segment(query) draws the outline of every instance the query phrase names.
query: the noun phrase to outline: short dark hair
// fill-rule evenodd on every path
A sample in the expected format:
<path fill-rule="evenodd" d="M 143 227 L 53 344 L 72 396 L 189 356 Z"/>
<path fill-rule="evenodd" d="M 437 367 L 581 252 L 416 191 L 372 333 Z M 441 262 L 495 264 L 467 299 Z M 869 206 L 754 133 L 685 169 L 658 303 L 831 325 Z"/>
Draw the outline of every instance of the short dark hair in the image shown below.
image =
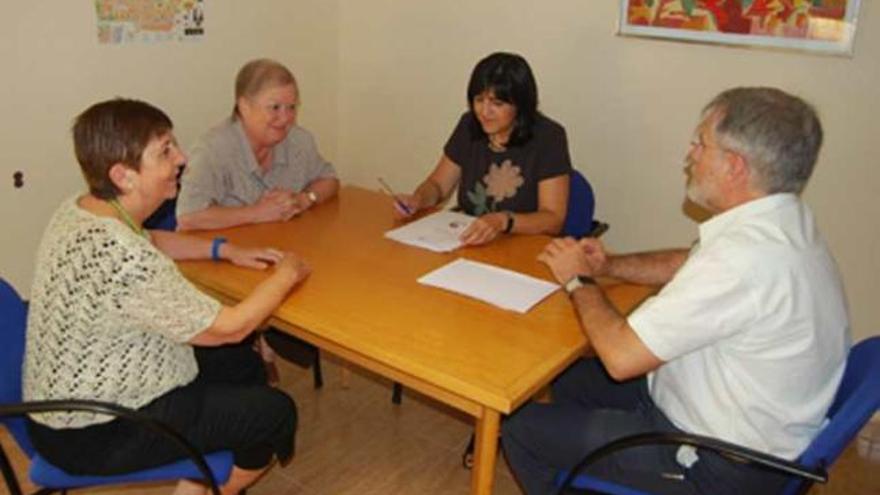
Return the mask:
<path fill-rule="evenodd" d="M 536 82 L 530 66 L 522 56 L 512 53 L 496 52 L 479 61 L 472 73 L 467 90 L 467 99 L 471 114 L 470 131 L 474 140 L 485 138 L 485 133 L 473 112 L 473 102 L 475 97 L 487 91 L 492 91 L 495 97 L 516 107 L 517 112 L 508 145 L 513 146 L 520 145 L 531 139 L 533 132 L 533 127 L 537 117 L 538 95 Z"/>
<path fill-rule="evenodd" d="M 804 188 L 813 171 L 823 139 L 823 130 L 815 109 L 802 99 L 775 88 L 763 87 L 741 87 L 727 90 L 715 97 L 704 109 L 704 113 L 721 112 L 715 130 L 724 146 L 742 155 L 756 176 L 754 184 L 768 194 L 787 192 L 800 193 Z"/>
<path fill-rule="evenodd" d="M 76 157 L 91 194 L 99 198 L 108 199 L 114 198 L 121 192 L 113 183 L 109 176 L 109 170 L 115 163 L 121 163 L 134 170 L 139 170 L 144 150 L 152 139 L 163 135 L 173 128 L 172 121 L 163 111 L 147 103 L 131 99 L 118 98 L 94 104 L 76 117 L 72 130 Z"/>

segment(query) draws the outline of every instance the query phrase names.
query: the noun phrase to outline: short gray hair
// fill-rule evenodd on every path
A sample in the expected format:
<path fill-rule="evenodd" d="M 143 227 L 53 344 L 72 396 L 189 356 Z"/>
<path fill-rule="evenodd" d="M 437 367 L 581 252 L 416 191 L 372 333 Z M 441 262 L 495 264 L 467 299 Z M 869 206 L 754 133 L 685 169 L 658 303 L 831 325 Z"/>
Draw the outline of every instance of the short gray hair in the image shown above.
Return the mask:
<path fill-rule="evenodd" d="M 815 109 L 802 99 L 775 88 L 757 87 L 741 87 L 724 91 L 713 99 L 704 109 L 704 116 L 717 111 L 720 115 L 715 131 L 724 147 L 742 155 L 756 176 L 753 185 L 768 194 L 785 192 L 800 193 L 804 188 L 813 170 L 823 138 L 823 130 Z"/>
<path fill-rule="evenodd" d="M 237 100 L 242 97 L 253 97 L 264 89 L 271 87 L 292 85 L 297 86 L 296 80 L 292 73 L 283 65 L 275 60 L 263 58 L 253 60 L 245 64 L 238 72 L 235 83 L 235 104 L 233 112 L 233 119 L 238 116 Z"/>

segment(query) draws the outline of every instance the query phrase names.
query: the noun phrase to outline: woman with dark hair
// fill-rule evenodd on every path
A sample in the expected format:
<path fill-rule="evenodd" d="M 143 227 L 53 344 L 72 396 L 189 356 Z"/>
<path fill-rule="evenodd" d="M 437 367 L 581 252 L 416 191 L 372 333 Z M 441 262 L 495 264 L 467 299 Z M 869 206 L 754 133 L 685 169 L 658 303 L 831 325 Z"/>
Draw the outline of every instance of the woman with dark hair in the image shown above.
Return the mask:
<path fill-rule="evenodd" d="M 462 242 L 469 245 L 486 244 L 502 233 L 545 234 L 558 235 L 565 218 L 568 198 L 570 159 L 564 127 L 539 113 L 537 87 L 531 69 L 524 58 L 515 54 L 498 52 L 490 55 L 479 62 L 473 70 L 467 90 L 468 111 L 461 118 L 444 148 L 444 152 L 434 170 L 411 195 L 400 195 L 395 203 L 397 217 L 408 217 L 420 210 L 433 207 L 447 200 L 454 189 L 458 188 L 458 205 L 465 213 L 479 217 L 461 235 Z"/>
<path fill-rule="evenodd" d="M 258 355 L 251 350 L 253 330 L 271 314 L 297 283 L 309 275 L 309 268 L 297 256 L 272 249 L 240 247 L 217 237 L 212 241 L 173 232 L 143 230 L 143 221 L 165 201 L 177 194 L 176 176 L 185 159 L 174 138 L 171 121 L 162 110 L 138 100 L 115 99 L 95 104 L 78 116 L 73 127 L 74 149 L 89 191 L 65 200 L 50 220 L 39 247 L 28 317 L 23 387 L 25 400 L 88 399 L 109 402 L 132 408 L 172 427 L 203 453 L 231 449 L 235 465 L 222 493 L 237 493 L 257 479 L 276 458 L 284 462 L 292 456 L 297 417 L 292 398 L 266 384 L 266 377 Z M 152 431 L 110 416 L 77 412 L 36 413 L 27 423 L 35 449 L 52 463 L 75 475 L 111 475 L 154 467 L 184 457 L 177 447 Z M 173 259 L 220 259 L 259 270 L 274 265 L 274 271 L 236 306 L 225 306 L 195 288 L 179 273 Z M 203 485 L 182 480 L 176 493 L 206 493 Z"/>

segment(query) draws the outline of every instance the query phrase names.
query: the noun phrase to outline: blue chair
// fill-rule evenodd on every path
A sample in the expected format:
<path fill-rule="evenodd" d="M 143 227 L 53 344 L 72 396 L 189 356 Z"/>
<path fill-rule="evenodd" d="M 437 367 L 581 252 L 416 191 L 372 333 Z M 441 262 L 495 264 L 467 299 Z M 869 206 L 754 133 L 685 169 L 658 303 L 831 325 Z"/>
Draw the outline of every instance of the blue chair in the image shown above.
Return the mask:
<path fill-rule="evenodd" d="M 850 350 L 844 375 L 834 400 L 827 414 L 829 422 L 796 461 L 792 462 L 712 438 L 686 434 L 641 434 L 620 439 L 603 446 L 587 455 L 570 473 L 561 473 L 557 478 L 558 494 L 582 491 L 598 492 L 614 495 L 651 495 L 641 491 L 587 475 L 577 474 L 594 462 L 614 452 L 635 446 L 655 444 L 691 445 L 697 448 L 710 450 L 741 462 L 754 464 L 789 475 L 792 479 L 782 488 L 781 495 L 805 494 L 815 482 L 826 483 L 828 478 L 827 471 L 860 430 L 880 407 L 880 337 L 872 337 L 857 344 Z"/>
<path fill-rule="evenodd" d="M 0 279 L 0 392 L 0 422 L 12 435 L 19 447 L 31 461 L 29 475 L 33 483 L 42 487 L 37 493 L 41 494 L 52 493 L 80 487 L 187 479 L 203 479 L 209 484 L 213 493 L 219 495 L 217 482 L 224 483 L 228 480 L 233 464 L 231 451 L 216 452 L 204 457 L 181 436 L 166 426 L 135 411 L 112 404 L 78 400 L 22 403 L 22 364 L 25 340 L 27 305 L 7 282 Z M 163 466 L 121 475 L 107 476 L 83 476 L 71 475 L 51 464 L 35 451 L 29 439 L 23 414 L 57 411 L 72 410 L 103 413 L 126 418 L 166 435 L 173 442 L 181 447 L 181 454 L 187 454 L 190 458 Z M 0 446 L 0 468 L 11 495 L 20 495 L 22 492 L 5 452 Z"/>
<path fill-rule="evenodd" d="M 143 226 L 147 229 L 173 231 L 177 229 L 176 212 L 176 205 L 177 197 L 164 201 L 156 211 L 145 220 Z"/>
<path fill-rule="evenodd" d="M 177 229 L 176 210 L 177 194 L 174 197 L 163 202 L 158 209 L 151 214 L 144 222 L 143 226 L 147 229 L 173 231 Z M 184 169 L 182 166 L 177 173 L 177 191 L 180 192 L 180 179 Z"/>
<path fill-rule="evenodd" d="M 578 238 L 586 236 L 592 231 L 594 219 L 595 205 L 595 198 L 593 190 L 590 184 L 586 179 L 579 171 L 572 169 L 570 173 L 570 178 L 569 195 L 567 209 L 567 213 L 562 230 L 563 235 Z"/>
<path fill-rule="evenodd" d="M 579 171 L 573 169 L 570 173 L 570 183 L 567 213 L 562 230 L 562 235 L 578 238 L 585 237 L 600 237 L 608 228 L 608 224 L 599 221 L 594 218 L 595 208 L 595 199 L 594 192 L 589 182 Z"/>

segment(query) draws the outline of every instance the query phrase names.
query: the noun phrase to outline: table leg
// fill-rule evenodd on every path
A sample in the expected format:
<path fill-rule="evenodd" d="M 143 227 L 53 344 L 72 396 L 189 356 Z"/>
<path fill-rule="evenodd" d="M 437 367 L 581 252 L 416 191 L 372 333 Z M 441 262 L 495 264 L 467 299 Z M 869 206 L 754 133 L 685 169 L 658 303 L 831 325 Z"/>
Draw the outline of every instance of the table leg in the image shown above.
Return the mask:
<path fill-rule="evenodd" d="M 471 493 L 481 495 L 491 494 L 493 488 L 495 468 L 497 453 L 500 413 L 489 408 L 483 408 L 482 416 L 477 419 L 475 437 L 475 455 L 472 476 Z"/>

